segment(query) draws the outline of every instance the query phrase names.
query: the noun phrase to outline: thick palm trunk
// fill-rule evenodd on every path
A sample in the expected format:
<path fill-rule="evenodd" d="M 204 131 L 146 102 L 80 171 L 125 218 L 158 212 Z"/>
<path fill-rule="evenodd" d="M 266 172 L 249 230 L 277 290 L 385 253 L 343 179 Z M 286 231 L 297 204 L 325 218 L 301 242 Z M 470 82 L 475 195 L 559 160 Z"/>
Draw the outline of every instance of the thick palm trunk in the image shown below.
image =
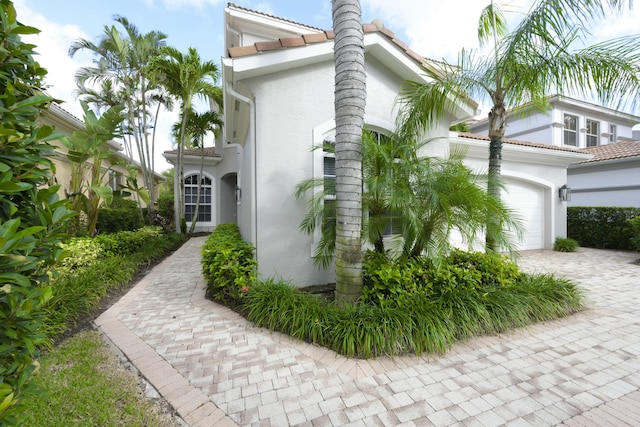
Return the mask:
<path fill-rule="evenodd" d="M 489 114 L 489 135 L 490 140 L 489 149 L 489 165 L 487 187 L 488 194 L 500 200 L 501 198 L 501 186 L 500 182 L 501 178 L 502 152 L 503 139 L 505 131 L 506 116 L 507 114 L 503 98 L 495 96 L 493 98 L 494 104 Z M 490 251 L 496 251 L 500 249 L 496 245 L 493 235 L 501 229 L 501 225 L 496 222 L 496 218 L 487 218 L 486 243 L 486 249 Z"/>
<path fill-rule="evenodd" d="M 335 63 L 336 173 L 336 194 L 337 200 L 336 221 L 336 303 L 342 305 L 355 301 L 360 297 L 362 289 L 362 254 L 361 233 L 362 211 L 362 149 L 361 141 L 366 95 L 366 77 L 364 65 L 364 37 L 361 22 L 361 12 L 359 0 L 333 0 L 333 24 L 335 35 L 335 45 L 334 49 Z"/>

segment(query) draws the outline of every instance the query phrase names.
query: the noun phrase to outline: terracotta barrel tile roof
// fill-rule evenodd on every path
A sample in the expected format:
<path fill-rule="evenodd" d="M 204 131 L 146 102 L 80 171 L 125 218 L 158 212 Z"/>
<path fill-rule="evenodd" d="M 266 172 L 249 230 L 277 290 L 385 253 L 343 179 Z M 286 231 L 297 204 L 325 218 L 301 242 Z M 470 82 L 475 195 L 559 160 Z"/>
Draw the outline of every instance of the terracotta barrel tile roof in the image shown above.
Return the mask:
<path fill-rule="evenodd" d="M 304 26 L 311 29 L 318 29 L 321 33 L 314 33 L 302 34 L 298 37 L 292 37 L 282 38 L 278 40 L 257 42 L 252 45 L 237 47 L 231 47 L 228 51 L 229 57 L 236 58 L 258 54 L 258 53 L 279 50 L 285 48 L 289 48 L 305 46 L 311 44 L 325 42 L 334 39 L 334 33 L 332 29 L 328 30 L 323 30 L 293 21 L 274 16 L 253 10 L 241 7 L 233 3 L 228 3 L 228 6 L 260 15 L 265 16 L 282 21 Z M 407 54 L 411 58 L 421 65 L 425 65 L 426 59 L 417 53 L 411 50 L 407 44 L 395 36 L 394 32 L 382 26 L 382 24 L 374 22 L 372 23 L 366 23 L 362 24 L 364 34 L 378 33 L 383 35 Z"/>
<path fill-rule="evenodd" d="M 620 142 L 612 143 L 598 146 L 585 148 L 581 150 L 586 153 L 593 154 L 594 158 L 580 163 L 590 163 L 602 161 L 620 159 L 640 156 L 640 141 L 622 141 Z"/>

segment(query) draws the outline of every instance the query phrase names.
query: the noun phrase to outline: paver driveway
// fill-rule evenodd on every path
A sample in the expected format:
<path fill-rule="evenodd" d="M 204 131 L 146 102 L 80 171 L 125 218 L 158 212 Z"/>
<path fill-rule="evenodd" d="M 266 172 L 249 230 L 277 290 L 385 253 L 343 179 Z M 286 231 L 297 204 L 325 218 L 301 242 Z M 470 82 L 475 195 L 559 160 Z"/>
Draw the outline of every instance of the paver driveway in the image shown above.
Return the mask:
<path fill-rule="evenodd" d="M 230 310 L 204 299 L 204 284 L 200 274 L 199 249 L 205 237 L 191 238 L 180 250 L 160 264 L 117 303 L 95 321 L 98 326 L 191 426 L 258 425 L 262 426 L 423 425 L 574 425 L 640 425 L 640 266 L 630 264 L 639 254 L 585 249 L 568 254 L 545 251 L 524 252 L 518 262 L 523 269 L 553 272 L 577 280 L 588 293 L 591 309 L 568 318 L 536 325 L 504 336 L 478 338 L 455 346 L 445 356 L 382 358 L 367 361 L 344 358 L 331 351 L 255 327 Z"/>

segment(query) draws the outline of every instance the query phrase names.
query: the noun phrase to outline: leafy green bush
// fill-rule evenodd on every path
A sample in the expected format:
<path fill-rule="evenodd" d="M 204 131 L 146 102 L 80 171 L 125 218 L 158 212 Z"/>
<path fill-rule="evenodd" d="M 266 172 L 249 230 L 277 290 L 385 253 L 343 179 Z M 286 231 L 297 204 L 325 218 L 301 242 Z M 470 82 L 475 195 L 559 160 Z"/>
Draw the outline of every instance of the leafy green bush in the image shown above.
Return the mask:
<path fill-rule="evenodd" d="M 640 252 L 640 215 L 627 221 L 631 227 L 633 231 L 633 236 L 630 240 L 631 244 L 631 248 L 636 251 Z"/>
<path fill-rule="evenodd" d="M 575 252 L 579 246 L 577 241 L 571 238 L 567 238 L 557 237 L 554 243 L 553 250 L 561 252 Z"/>
<path fill-rule="evenodd" d="M 629 250 L 634 248 L 631 242 L 634 233 L 628 220 L 640 215 L 640 208 L 624 207 L 567 207 L 567 219 L 568 237 L 577 241 L 580 246 L 596 248 Z"/>
<path fill-rule="evenodd" d="M 229 223 L 218 225 L 202 246 L 202 270 L 207 286 L 206 297 L 229 303 L 239 302 L 243 296 L 257 280 L 257 274 L 256 269 L 257 263 L 254 259 L 254 246 L 242 240 L 239 229 L 236 224 Z"/>
<path fill-rule="evenodd" d="M 482 291 L 470 286 L 450 286 L 451 280 L 437 293 L 417 292 L 403 301 L 403 305 L 359 303 L 339 309 L 334 303 L 301 291 L 287 282 L 270 279 L 253 286 L 244 302 L 247 318 L 258 326 L 280 331 L 301 340 L 327 347 L 346 356 L 366 358 L 385 355 L 444 353 L 455 341 L 477 335 L 501 333 L 513 328 L 525 326 L 534 322 L 558 318 L 583 308 L 583 294 L 573 283 L 547 275 L 539 276 L 520 274 L 509 286 L 490 284 Z M 514 271 L 509 265 L 505 271 Z"/>
<path fill-rule="evenodd" d="M 144 247 L 149 243 L 163 234 L 162 228 L 157 226 L 147 226 L 135 231 L 123 231 L 112 234 L 105 234 L 97 235 L 94 239 L 100 246 L 105 253 L 112 255 L 119 255 L 124 256 L 135 252 Z"/>
<path fill-rule="evenodd" d="M 52 272 L 54 277 L 70 274 L 74 270 L 90 265 L 104 255 L 104 250 L 96 239 L 85 237 L 77 237 L 60 244 L 64 255 L 56 265 Z"/>
<path fill-rule="evenodd" d="M 417 294 L 437 297 L 445 295 L 455 288 L 465 288 L 482 292 L 493 287 L 511 287 L 520 276 L 517 267 L 505 257 L 499 254 L 491 254 L 453 250 L 440 264 L 434 265 L 428 257 L 388 259 L 384 254 L 369 252 L 365 255 L 362 300 L 367 303 L 397 306 L 403 306 L 413 300 Z"/>
<path fill-rule="evenodd" d="M 53 166 L 48 157 L 54 154 L 54 148 L 47 142 L 58 138 L 51 127 L 37 124 L 39 113 L 46 109 L 51 97 L 43 96 L 40 89 L 46 72 L 33 58 L 33 45 L 22 43 L 21 34 L 36 34 L 38 30 L 21 24 L 17 21 L 15 8 L 10 0 L 0 0 L 0 43 L 2 47 L 0 65 L 0 425 L 16 425 L 21 414 L 25 409 L 23 398 L 36 392 L 29 378 L 37 366 L 36 358 L 40 348 L 51 343 L 42 332 L 45 317 L 42 307 L 51 298 L 52 288 L 48 284 L 47 268 L 56 262 L 60 252 L 59 246 L 63 224 L 71 217 L 65 202 L 58 200 L 57 187 L 49 187 Z"/>
<path fill-rule="evenodd" d="M 184 236 L 176 234 L 162 234 L 157 227 L 147 227 L 134 232 L 123 232 L 110 235 L 101 235 L 94 238 L 80 238 L 72 239 L 64 244 L 67 255 L 61 266 L 57 267 L 51 281 L 53 289 L 52 296 L 43 308 L 47 315 L 45 326 L 48 336 L 57 337 L 76 322 L 81 316 L 90 313 L 99 303 L 100 299 L 112 291 L 120 289 L 128 283 L 140 269 L 162 256 L 184 240 Z M 118 243 L 119 237 L 123 243 Z"/>
<path fill-rule="evenodd" d="M 129 208 L 103 208 L 99 210 L 96 228 L 99 233 L 104 234 L 113 233 L 121 231 L 135 231 L 143 226 L 143 218 L 140 211 L 137 207 L 133 209 Z"/>

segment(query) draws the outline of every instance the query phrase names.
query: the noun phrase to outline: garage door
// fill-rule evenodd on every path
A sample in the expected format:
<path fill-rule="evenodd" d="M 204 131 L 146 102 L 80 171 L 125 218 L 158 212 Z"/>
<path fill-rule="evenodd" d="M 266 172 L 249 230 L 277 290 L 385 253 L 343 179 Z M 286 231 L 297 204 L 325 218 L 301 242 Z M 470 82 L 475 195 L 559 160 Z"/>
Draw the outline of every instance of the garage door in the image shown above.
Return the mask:
<path fill-rule="evenodd" d="M 522 220 L 525 228 L 524 232 L 523 241 L 517 245 L 517 249 L 521 250 L 540 249 L 544 248 L 544 192 L 542 188 L 522 181 L 511 180 L 507 180 L 503 198 L 508 207 L 518 214 Z"/>

